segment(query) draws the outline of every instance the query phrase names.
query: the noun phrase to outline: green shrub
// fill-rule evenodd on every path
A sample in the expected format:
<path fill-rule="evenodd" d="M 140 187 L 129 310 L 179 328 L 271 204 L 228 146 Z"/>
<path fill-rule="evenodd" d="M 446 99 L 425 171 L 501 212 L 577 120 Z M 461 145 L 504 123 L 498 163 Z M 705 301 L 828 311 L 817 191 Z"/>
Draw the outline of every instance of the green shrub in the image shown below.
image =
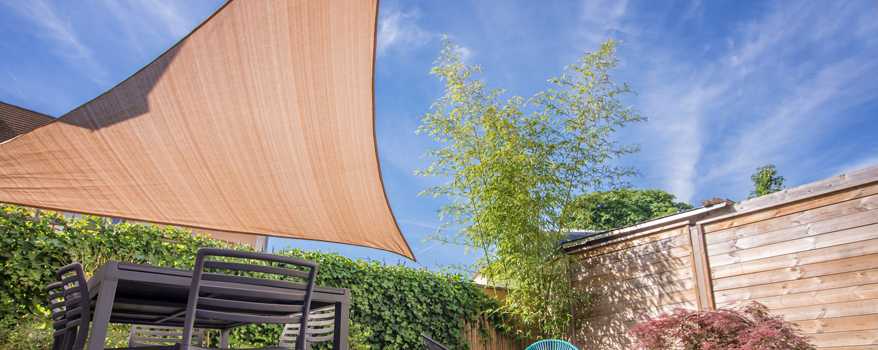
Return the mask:
<path fill-rule="evenodd" d="M 41 315 L 35 315 L 19 319 L 4 319 L 2 325 L 0 325 L 0 339 L 5 339 L 0 345 L 0 350 L 49 350 L 53 342 L 53 330 L 47 319 Z"/>
<path fill-rule="evenodd" d="M 190 234 L 187 230 L 126 223 L 111 225 L 107 220 L 96 217 L 68 220 L 61 216 L 43 215 L 37 220 L 32 220 L 33 214 L 18 206 L 2 205 L 0 209 L 0 285 L 0 320 L 15 320 L 45 314 L 41 309 L 48 300 L 41 289 L 54 280 L 54 271 L 66 264 L 79 261 L 88 275 L 92 273 L 108 260 L 114 260 L 189 269 L 199 247 L 215 247 L 233 249 L 249 249 Z M 368 344 L 373 349 L 399 349 L 420 347 L 419 335 L 424 332 L 455 350 L 469 348 L 460 338 L 466 322 L 474 322 L 478 316 L 486 314 L 499 326 L 501 319 L 493 310 L 498 306 L 495 300 L 487 297 L 466 277 L 444 272 L 433 272 L 402 266 L 386 266 L 377 262 L 353 261 L 334 253 L 290 250 L 278 253 L 315 261 L 319 264 L 317 285 L 350 289 L 352 297 L 350 343 L 361 348 Z M 276 346 L 280 333 L 280 325 L 252 325 L 233 330 L 230 341 L 232 347 L 248 345 Z M 125 334 L 128 327 L 120 327 L 114 334 Z M 2 332 L 19 329 L 6 327 Z M 215 343 L 217 335 L 212 333 L 211 338 Z"/>

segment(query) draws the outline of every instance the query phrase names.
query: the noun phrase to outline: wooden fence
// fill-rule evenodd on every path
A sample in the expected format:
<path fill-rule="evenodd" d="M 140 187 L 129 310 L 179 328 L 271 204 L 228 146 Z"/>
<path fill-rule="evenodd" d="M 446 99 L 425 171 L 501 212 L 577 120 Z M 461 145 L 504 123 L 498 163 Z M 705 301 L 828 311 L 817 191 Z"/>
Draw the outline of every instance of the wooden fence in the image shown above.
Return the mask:
<path fill-rule="evenodd" d="M 567 252 L 580 257 L 581 265 L 572 278 L 576 289 L 594 295 L 594 305 L 588 310 L 576 310 L 583 323 L 574 329 L 571 340 L 582 349 L 623 349 L 628 342 L 625 332 L 639 320 L 637 314 L 644 313 L 653 316 L 679 307 L 692 309 L 729 306 L 754 300 L 768 306 L 772 312 L 800 325 L 820 349 L 878 349 L 878 200 L 878 166 L 735 204 L 724 202 L 614 231 L 603 237 L 575 242 L 564 247 Z"/>
<path fill-rule="evenodd" d="M 468 325 L 461 337 L 470 343 L 470 350 L 519 350 L 524 349 L 526 345 L 509 339 L 501 334 L 489 325 L 488 321 L 481 316 L 478 323 L 472 323 Z M 477 329 L 482 325 L 488 332 L 488 338 L 483 337 Z"/>

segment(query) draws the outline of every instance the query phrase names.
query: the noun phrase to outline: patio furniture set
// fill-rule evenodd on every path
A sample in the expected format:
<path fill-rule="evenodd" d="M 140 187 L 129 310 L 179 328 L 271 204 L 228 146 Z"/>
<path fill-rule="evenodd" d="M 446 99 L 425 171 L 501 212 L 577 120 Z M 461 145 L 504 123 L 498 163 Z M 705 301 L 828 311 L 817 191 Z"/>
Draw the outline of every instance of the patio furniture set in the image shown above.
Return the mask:
<path fill-rule="evenodd" d="M 205 349 L 205 329 L 220 329 L 219 348 L 228 348 L 230 329 L 252 324 L 285 324 L 277 346 L 263 349 L 309 349 L 311 343 L 333 341 L 333 349 L 347 349 L 350 300 L 350 290 L 315 285 L 317 264 L 311 261 L 272 254 L 210 248 L 203 248 L 198 251 L 193 270 L 188 270 L 114 261 L 108 261 L 88 280 L 79 262 L 67 265 L 57 271 L 58 282 L 46 286 L 54 329 L 52 350 L 104 350 L 108 328 L 110 323 L 131 324 L 128 347 L 118 349 L 145 350 L 190 350 Z M 554 341 L 540 341 L 527 349 L 542 350 L 576 349 Z M 445 346 L 422 334 L 422 343 L 427 350 L 449 350 Z M 300 282 L 251 276 L 255 274 L 267 274 L 301 280 Z M 245 260 L 249 263 L 233 262 L 229 259 Z M 269 264 L 253 264 L 254 260 Z"/>
<path fill-rule="evenodd" d="M 347 349 L 350 300 L 350 290 L 314 285 L 318 265 L 311 261 L 272 254 L 208 248 L 202 248 L 197 253 L 194 270 L 187 270 L 121 262 L 109 260 L 87 281 L 79 262 L 65 266 L 57 272 L 58 282 L 47 285 L 54 330 L 53 350 L 104 350 L 109 323 L 133 324 L 128 346 L 142 350 L 202 349 L 205 329 L 220 329 L 219 348 L 227 348 L 230 329 L 251 324 L 285 324 L 276 349 L 308 349 L 311 342 L 333 341 L 333 349 Z M 252 277 L 255 273 L 287 277 L 286 280 Z M 269 264 L 253 264 L 248 261 L 261 261 Z M 231 258 L 249 262 L 230 262 Z M 158 342 L 171 345 L 154 345 Z"/>

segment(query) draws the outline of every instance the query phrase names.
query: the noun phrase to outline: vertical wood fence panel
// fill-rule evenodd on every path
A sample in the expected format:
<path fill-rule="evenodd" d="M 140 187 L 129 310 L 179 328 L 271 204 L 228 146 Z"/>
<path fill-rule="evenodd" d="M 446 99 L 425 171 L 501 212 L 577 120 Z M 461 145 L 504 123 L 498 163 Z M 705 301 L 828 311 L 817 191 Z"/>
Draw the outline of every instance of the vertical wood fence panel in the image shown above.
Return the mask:
<path fill-rule="evenodd" d="M 509 339 L 498 332 L 492 327 L 488 323 L 484 318 L 480 318 L 478 323 L 474 323 L 468 324 L 464 333 L 460 336 L 470 343 L 470 350 L 523 350 L 527 345 L 516 342 Z M 483 325 L 488 331 L 490 337 L 486 338 L 480 334 L 478 328 Z"/>

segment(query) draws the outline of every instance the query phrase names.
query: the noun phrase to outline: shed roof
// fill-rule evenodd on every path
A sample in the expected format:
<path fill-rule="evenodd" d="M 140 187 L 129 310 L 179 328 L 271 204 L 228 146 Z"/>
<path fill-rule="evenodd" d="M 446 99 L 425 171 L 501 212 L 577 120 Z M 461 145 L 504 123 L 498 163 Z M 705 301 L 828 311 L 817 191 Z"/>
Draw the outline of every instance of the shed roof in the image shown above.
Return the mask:
<path fill-rule="evenodd" d="M 55 120 L 55 118 L 48 115 L 0 101 L 0 143 L 4 142 L 18 136 L 29 132 L 45 125 Z"/>

